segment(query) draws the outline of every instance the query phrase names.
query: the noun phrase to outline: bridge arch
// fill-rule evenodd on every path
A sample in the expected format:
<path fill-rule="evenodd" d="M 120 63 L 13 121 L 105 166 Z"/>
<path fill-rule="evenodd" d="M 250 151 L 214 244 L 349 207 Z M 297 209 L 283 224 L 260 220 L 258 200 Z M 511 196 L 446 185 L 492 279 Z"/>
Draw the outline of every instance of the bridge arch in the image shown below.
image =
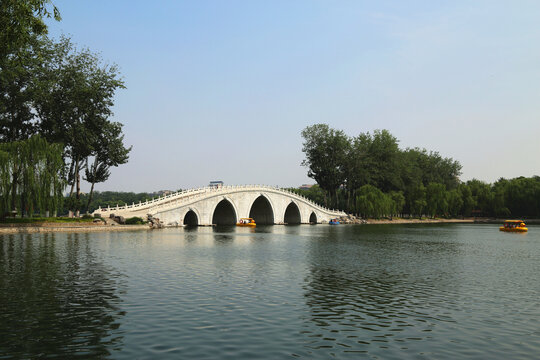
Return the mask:
<path fill-rule="evenodd" d="M 197 224 L 201 226 L 208 226 L 214 224 L 233 224 L 241 217 L 255 216 L 260 224 L 273 222 L 279 224 L 287 223 L 291 224 L 312 222 L 316 218 L 316 223 L 324 223 L 333 218 L 345 215 L 345 213 L 324 208 L 299 195 L 289 191 L 270 186 L 258 185 L 242 185 L 238 186 L 225 186 L 217 188 L 196 188 L 186 190 L 141 203 L 110 208 L 100 208 L 93 213 L 107 216 L 113 212 L 117 215 L 127 217 L 139 216 L 144 217 L 150 215 L 158 219 L 166 226 L 175 226 L 179 224 Z"/>
<path fill-rule="evenodd" d="M 195 210 L 191 208 L 190 208 L 184 216 L 183 220 L 183 224 L 186 226 L 198 226 L 199 224 L 199 217 Z"/>
<path fill-rule="evenodd" d="M 318 223 L 316 213 L 312 211 L 310 216 L 309 219 L 309 223 L 314 224 Z"/>
<path fill-rule="evenodd" d="M 226 198 L 224 198 L 218 202 L 214 209 L 212 213 L 212 219 L 211 224 L 220 225 L 235 225 L 238 218 L 236 209 L 232 201 Z"/>
<path fill-rule="evenodd" d="M 274 218 L 275 211 L 273 206 L 271 202 L 268 197 L 261 193 L 253 202 L 250 208 L 249 217 L 254 219 L 256 224 L 266 225 L 270 225 L 275 223 Z"/>
<path fill-rule="evenodd" d="M 301 217 L 300 210 L 297 204 L 293 201 L 291 201 L 287 207 L 284 214 L 284 223 L 287 224 L 300 224 L 301 222 Z"/>

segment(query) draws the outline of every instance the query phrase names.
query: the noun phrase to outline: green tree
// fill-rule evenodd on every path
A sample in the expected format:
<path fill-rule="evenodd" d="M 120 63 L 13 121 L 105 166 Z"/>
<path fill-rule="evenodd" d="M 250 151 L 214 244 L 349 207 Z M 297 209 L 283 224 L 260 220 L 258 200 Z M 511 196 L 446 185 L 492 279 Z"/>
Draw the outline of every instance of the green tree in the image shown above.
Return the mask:
<path fill-rule="evenodd" d="M 444 158 L 437 152 L 429 152 L 425 149 L 413 148 L 409 148 L 404 151 L 407 167 L 405 174 L 417 180 L 422 181 L 424 187 L 433 182 L 444 184 L 447 189 L 456 189 L 460 182 L 459 179 L 462 167 L 460 163 L 450 158 Z"/>
<path fill-rule="evenodd" d="M 33 101 L 35 86 L 35 79 L 37 69 L 40 65 L 38 57 L 39 51 L 39 41 L 35 38 L 33 43 L 26 46 L 20 50 L 18 56 L 10 56 L 0 61 L 0 142 L 7 142 L 27 139 L 35 133 L 35 114 L 33 111 Z"/>
<path fill-rule="evenodd" d="M 408 191 L 406 195 L 410 210 L 410 215 L 416 215 L 421 218 L 423 212 L 427 205 L 426 198 L 426 190 L 422 183 L 420 183 L 415 186 L 411 187 Z"/>
<path fill-rule="evenodd" d="M 429 215 L 433 218 L 438 214 L 442 215 L 447 213 L 448 206 L 447 193 L 444 185 L 439 183 L 429 183 L 426 189 L 426 210 Z"/>
<path fill-rule="evenodd" d="M 448 190 L 457 189 L 460 183 L 461 165 L 452 159 L 442 157 L 439 153 L 417 148 L 400 150 L 398 139 L 387 130 L 377 130 L 372 133 L 360 133 L 357 137 L 349 138 L 341 131 L 337 131 L 324 124 L 317 124 L 304 129 L 302 135 L 305 140 L 303 150 L 307 156 L 302 164 L 309 167 L 308 175 L 316 180 L 323 189 L 334 197 L 333 204 L 349 211 L 366 211 L 366 205 L 361 209 L 357 207 L 360 203 L 357 199 L 365 199 L 365 195 L 358 195 L 359 189 L 366 185 L 372 185 L 391 197 L 391 192 L 401 192 L 406 200 L 399 210 L 420 216 L 426 208 L 425 188 L 431 183 L 438 183 Z M 448 212 L 448 201 L 438 202 L 439 212 L 444 213 Z M 399 204 L 398 199 L 391 198 L 394 203 Z M 336 190 L 344 185 L 346 190 Z"/>
<path fill-rule="evenodd" d="M 461 196 L 462 202 L 463 203 L 461 208 L 460 213 L 463 216 L 471 216 L 472 210 L 476 207 L 476 203 L 474 197 L 473 199 L 471 188 L 466 184 L 460 184 L 458 187 L 458 192 L 459 192 Z"/>
<path fill-rule="evenodd" d="M 39 56 L 41 48 L 39 38 L 47 33 L 47 28 L 42 18 L 54 16 L 57 21 L 61 19 L 58 11 L 49 0 L 1 0 L 0 5 L 0 143 L 8 143 L 26 140 L 35 133 L 34 115 L 32 104 L 36 68 L 40 67 Z M 22 178 L 21 172 L 24 168 L 23 164 L 10 167 L 10 191 L 14 191 Z M 11 208 L 15 207 L 15 197 L 11 197 Z M 3 202 L 7 201 L 4 197 Z"/>
<path fill-rule="evenodd" d="M 31 216 L 36 212 L 43 214 L 56 212 L 61 205 L 65 184 L 62 174 L 63 167 L 62 154 L 62 146 L 58 144 L 49 144 L 45 139 L 38 135 L 33 135 L 30 139 L 0 144 L 0 192 L 2 200 L 0 204 L 0 215 L 16 210 L 21 215 L 27 215 Z M 13 172 L 20 174 L 13 183 Z"/>
<path fill-rule="evenodd" d="M 345 158 L 344 168 L 345 176 L 345 181 L 347 189 L 348 210 L 350 211 L 351 209 L 350 199 L 355 199 L 356 195 L 356 190 L 362 186 L 370 183 L 370 163 L 369 150 L 372 140 L 370 135 L 363 133 L 352 139 L 348 148 L 348 152 Z"/>
<path fill-rule="evenodd" d="M 11 56 L 17 55 L 21 48 L 25 48 L 27 43 L 34 37 L 39 35 L 43 35 L 47 33 L 47 27 L 43 20 L 44 16 L 46 18 L 54 17 L 58 22 L 61 18 L 58 9 L 52 4 L 50 0 L 2 0 L 0 3 L 0 62 Z M 3 69 L 3 62 L 0 68 Z"/>
<path fill-rule="evenodd" d="M 324 205 L 325 194 L 324 190 L 321 189 L 319 185 L 315 184 L 308 189 L 289 188 L 286 190 L 288 190 L 303 196 L 320 205 Z"/>
<path fill-rule="evenodd" d="M 461 214 L 461 212 L 464 203 L 462 195 L 458 189 L 454 189 L 447 192 L 448 207 L 448 211 L 451 216 L 455 217 Z"/>
<path fill-rule="evenodd" d="M 393 191 L 389 194 L 392 200 L 392 204 L 393 206 L 391 214 L 394 215 L 401 215 L 406 201 L 405 197 L 402 191 Z"/>
<path fill-rule="evenodd" d="M 302 151 L 305 153 L 306 158 L 303 160 L 302 165 L 308 167 L 308 176 L 316 180 L 320 187 L 326 191 L 330 196 L 330 204 L 337 205 L 337 190 L 345 181 L 345 172 L 344 165 L 350 144 L 347 136 L 341 131 L 331 129 L 327 124 L 316 124 L 305 128 L 302 132 L 302 136 L 304 140 Z M 328 203 L 325 197 L 325 204 Z"/>
<path fill-rule="evenodd" d="M 124 148 L 121 124 L 111 123 L 108 119 L 112 114 L 113 99 L 116 90 L 124 87 L 116 65 L 104 64 L 98 56 L 86 49 L 78 51 L 68 38 L 63 37 L 57 43 L 48 39 L 44 18 L 61 19 L 58 10 L 49 0 L 1 0 L 0 5 L 0 142 L 15 149 L 24 147 L 26 143 L 35 145 L 39 141 L 33 139 L 36 133 L 42 134 L 49 143 L 63 144 L 64 175 L 71 187 L 70 195 L 76 189 L 75 198 L 67 203 L 77 204 L 71 208 L 78 209 L 81 203 L 80 194 L 80 173 L 92 158 L 92 164 L 87 166 L 88 178 L 92 185 L 108 177 L 110 167 L 125 163 L 129 149 Z M 29 170 L 24 163 L 11 161 L 15 156 L 12 152 L 9 158 L 4 151 L 2 158 L 5 167 L 9 163 L 9 171 L 2 172 L 11 176 L 9 183 L 2 182 L 2 189 L 10 188 L 9 192 L 16 195 L 9 198 L 14 209 L 17 201 L 24 201 L 28 191 L 19 194 L 18 189 L 27 189 L 26 182 L 33 179 L 23 172 Z M 3 197 L 1 203 L 8 201 Z"/>
<path fill-rule="evenodd" d="M 356 200 L 356 208 L 359 214 L 364 218 L 373 217 L 376 212 L 376 205 L 377 199 L 381 194 L 380 190 L 373 186 L 368 184 L 363 186 L 357 191 Z"/>
<path fill-rule="evenodd" d="M 491 186 L 491 190 L 492 196 L 491 209 L 491 213 L 498 217 L 508 217 L 511 213 L 506 204 L 506 197 L 508 193 L 510 183 L 511 182 L 503 178 L 501 178 Z"/>
<path fill-rule="evenodd" d="M 370 217 L 379 218 L 385 216 L 391 215 L 396 207 L 396 205 L 390 194 L 386 194 L 374 186 L 367 184 L 358 189 L 356 198 L 358 211 L 362 216 L 367 218 Z"/>
<path fill-rule="evenodd" d="M 91 188 L 87 204 L 88 209 L 92 200 L 95 183 L 105 182 L 110 177 L 110 167 L 116 167 L 127 162 L 129 157 L 129 153 L 132 147 L 126 148 L 123 143 L 122 124 L 115 122 L 108 122 L 102 127 L 101 131 L 96 138 L 96 143 L 92 145 L 92 153 L 93 159 L 87 158 L 86 162 L 85 179 L 91 184 Z"/>
<path fill-rule="evenodd" d="M 47 28 L 42 18 L 54 16 L 58 21 L 60 18 L 58 11 L 49 0 L 1 0 L 0 5 L 0 142 L 7 142 L 28 139 L 35 131 L 33 121 L 35 115 L 32 110 L 32 102 L 36 69 L 41 65 L 40 59 L 41 42 L 39 38 L 47 33 Z"/>
<path fill-rule="evenodd" d="M 475 209 L 474 208 L 475 214 L 480 214 L 486 216 L 492 214 L 492 199 L 491 186 L 486 183 L 476 179 L 472 179 L 466 183 L 468 187 L 471 191 L 472 198 L 474 199 Z"/>
<path fill-rule="evenodd" d="M 39 80 L 40 87 L 37 94 L 36 109 L 41 121 L 40 130 L 49 141 L 63 143 L 65 147 L 64 156 L 68 165 L 67 176 L 68 182 L 71 187 L 70 194 L 73 194 L 75 188 L 75 211 L 80 205 L 80 188 L 81 172 L 88 157 L 98 150 L 93 148 L 100 143 L 101 133 L 109 127 L 108 119 L 112 114 L 113 99 L 116 91 L 124 87 L 124 83 L 119 77 L 117 65 L 103 65 L 99 57 L 87 49 L 78 51 L 68 38 L 62 38 L 58 43 L 48 42 L 49 55 L 42 67 Z"/>
<path fill-rule="evenodd" d="M 379 188 L 384 192 L 403 189 L 403 183 L 400 176 L 399 165 L 399 156 L 400 152 L 397 139 L 387 130 L 375 130 L 373 134 L 369 150 L 370 165 L 369 170 L 370 172 L 371 184 Z"/>
<path fill-rule="evenodd" d="M 536 176 L 531 178 L 521 177 L 509 180 L 504 189 L 504 194 L 505 202 L 512 216 L 527 217 L 535 217 L 540 216 L 540 177 Z M 495 189 L 501 188 L 500 179 L 494 186 Z"/>

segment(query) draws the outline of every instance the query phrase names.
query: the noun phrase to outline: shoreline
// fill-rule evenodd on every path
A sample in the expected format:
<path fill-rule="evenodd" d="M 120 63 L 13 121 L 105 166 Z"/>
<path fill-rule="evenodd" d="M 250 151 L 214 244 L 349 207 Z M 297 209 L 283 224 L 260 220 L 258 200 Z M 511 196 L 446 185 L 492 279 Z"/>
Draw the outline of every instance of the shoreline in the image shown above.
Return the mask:
<path fill-rule="evenodd" d="M 152 230 L 148 225 L 98 225 L 92 224 L 70 223 L 46 223 L 30 224 L 0 224 L 0 234 L 32 233 L 68 232 L 94 232 L 109 231 Z"/>
<path fill-rule="evenodd" d="M 46 223 L 22 224 L 11 223 L 0 224 L 0 234 L 33 233 L 68 232 L 95 232 L 118 231 L 132 231 L 153 230 L 148 224 L 140 225 L 105 225 L 73 223 Z M 454 223 L 483 224 L 498 224 L 503 223 L 504 219 L 469 218 L 463 219 L 409 219 L 395 218 L 393 219 L 367 219 L 365 225 L 398 224 L 431 224 Z M 539 224 L 540 220 L 536 219 L 530 221 L 525 220 L 526 223 L 535 224 Z M 353 223 L 342 223 L 342 225 L 360 225 Z"/>
<path fill-rule="evenodd" d="M 371 224 L 423 224 L 446 223 L 478 223 L 475 219 L 420 219 L 409 219 L 395 218 L 391 220 L 389 219 L 383 219 L 379 220 L 375 219 L 366 219 L 368 225 Z"/>

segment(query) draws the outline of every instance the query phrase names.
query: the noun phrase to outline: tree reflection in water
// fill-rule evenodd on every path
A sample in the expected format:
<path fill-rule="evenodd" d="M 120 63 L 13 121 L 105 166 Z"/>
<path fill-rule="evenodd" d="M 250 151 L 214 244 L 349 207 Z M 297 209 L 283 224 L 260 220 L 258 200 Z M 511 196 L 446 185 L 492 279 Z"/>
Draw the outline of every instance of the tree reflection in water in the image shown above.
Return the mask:
<path fill-rule="evenodd" d="M 0 333 L 0 348 L 3 355 L 14 358 L 58 357 L 63 358 L 108 358 L 113 350 L 119 350 L 122 345 L 122 332 L 119 328 L 121 319 L 124 315 L 119 306 L 122 301 L 119 295 L 122 287 L 122 276 L 113 269 L 102 262 L 95 250 L 91 249 L 88 234 L 50 234 L 0 235 Z"/>

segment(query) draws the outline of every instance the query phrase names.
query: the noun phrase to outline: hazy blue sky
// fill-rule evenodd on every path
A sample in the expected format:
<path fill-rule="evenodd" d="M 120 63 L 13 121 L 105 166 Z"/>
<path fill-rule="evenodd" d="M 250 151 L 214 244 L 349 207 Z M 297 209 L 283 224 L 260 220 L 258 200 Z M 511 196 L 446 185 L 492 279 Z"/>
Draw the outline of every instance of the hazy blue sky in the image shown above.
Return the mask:
<path fill-rule="evenodd" d="M 261 183 L 270 185 L 293 186 L 313 182 L 300 165 L 303 158 L 300 130 L 311 124 L 326 123 L 351 135 L 376 129 L 387 129 L 400 140 L 401 147 L 424 147 L 460 161 L 463 166 L 463 181 L 474 177 L 491 183 L 501 177 L 540 175 L 540 1 L 304 1 L 300 0 L 272 1 L 215 1 L 53 0 L 61 12 L 63 21 L 50 24 L 50 35 L 68 34 L 79 45 L 101 53 L 104 60 L 120 66 L 128 88 L 117 93 L 114 120 L 123 122 L 126 142 L 133 147 L 129 163 L 113 170 L 108 182 L 96 185 L 98 190 L 149 191 L 206 185 L 211 180 L 222 180 L 229 184 Z"/>

